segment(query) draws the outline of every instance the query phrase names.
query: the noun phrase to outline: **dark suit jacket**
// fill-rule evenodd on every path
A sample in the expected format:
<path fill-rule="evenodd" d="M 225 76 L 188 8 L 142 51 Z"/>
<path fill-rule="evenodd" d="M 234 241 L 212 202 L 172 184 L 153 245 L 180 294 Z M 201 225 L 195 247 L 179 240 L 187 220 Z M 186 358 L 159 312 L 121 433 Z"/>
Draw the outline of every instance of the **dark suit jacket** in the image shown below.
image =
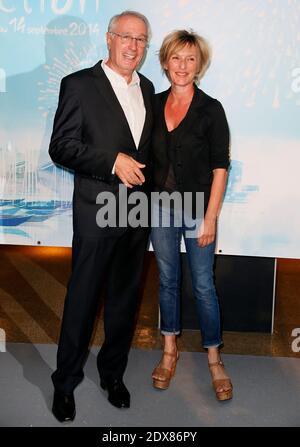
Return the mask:
<path fill-rule="evenodd" d="M 180 123 L 176 132 L 176 141 L 170 151 L 167 142 L 167 130 L 164 113 L 165 106 L 170 89 L 155 95 L 154 108 L 155 122 L 153 136 L 153 168 L 154 186 L 163 191 L 166 178 L 168 174 L 169 165 L 171 161 L 175 176 L 177 188 L 180 192 L 192 192 L 194 196 L 196 191 L 204 192 L 204 205 L 206 210 L 208 204 L 213 176 L 213 170 L 217 168 L 229 168 L 229 129 L 224 110 L 220 102 L 206 94 L 195 86 L 195 92 L 190 107 L 184 120 Z"/>
<path fill-rule="evenodd" d="M 54 121 L 53 131 L 50 144 L 49 153 L 53 161 L 58 164 L 74 171 L 73 222 L 74 232 L 90 236 L 112 235 L 119 229 L 100 229 L 96 224 L 96 214 L 100 207 L 96 203 L 96 196 L 103 191 L 109 191 L 117 195 L 120 181 L 117 176 L 111 174 L 118 152 L 123 152 L 148 166 L 148 159 L 151 140 L 152 122 L 152 102 L 154 91 L 152 83 L 143 75 L 139 74 L 142 93 L 146 110 L 145 122 L 139 146 L 137 150 L 125 115 L 112 87 L 101 66 L 101 60 L 94 67 L 82 70 L 62 78 L 59 98 L 59 102 Z M 130 191 L 148 188 L 146 183 L 142 188 L 137 187 Z M 145 177 L 149 181 L 149 174 L 146 168 Z"/>

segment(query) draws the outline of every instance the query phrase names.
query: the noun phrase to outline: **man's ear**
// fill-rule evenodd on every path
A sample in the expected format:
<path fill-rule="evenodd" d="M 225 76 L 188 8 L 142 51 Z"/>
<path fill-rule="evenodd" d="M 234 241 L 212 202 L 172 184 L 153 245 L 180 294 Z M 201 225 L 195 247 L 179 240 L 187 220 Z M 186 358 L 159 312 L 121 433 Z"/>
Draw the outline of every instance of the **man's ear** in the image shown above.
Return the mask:
<path fill-rule="evenodd" d="M 110 48 L 111 36 L 109 32 L 107 32 L 106 35 L 106 41 L 108 50 L 110 50 Z"/>

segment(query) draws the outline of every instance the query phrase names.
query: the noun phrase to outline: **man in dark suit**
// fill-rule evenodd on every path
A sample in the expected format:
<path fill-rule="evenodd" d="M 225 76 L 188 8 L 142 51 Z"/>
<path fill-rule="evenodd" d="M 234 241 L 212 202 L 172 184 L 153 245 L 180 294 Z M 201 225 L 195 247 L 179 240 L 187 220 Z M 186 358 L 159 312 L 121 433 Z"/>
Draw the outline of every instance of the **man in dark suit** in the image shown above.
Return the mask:
<path fill-rule="evenodd" d="M 101 387 L 108 391 L 108 399 L 115 407 L 130 407 L 130 395 L 123 382 L 123 375 L 126 368 L 138 299 L 138 291 L 144 255 L 148 238 L 148 228 L 140 227 L 121 226 L 102 228 L 95 222 L 99 206 L 96 202 L 97 195 L 102 192 L 114 193 L 118 205 L 120 184 L 127 187 L 130 194 L 136 191 L 147 191 L 149 176 L 147 172 L 152 122 L 151 106 L 154 89 L 151 81 L 135 71 L 143 59 L 149 36 L 149 23 L 144 16 L 133 11 L 125 11 L 111 19 L 107 33 L 108 59 L 97 63 L 94 67 L 71 74 L 62 80 L 58 108 L 56 113 L 49 151 L 53 161 L 74 171 L 73 222 L 72 273 L 68 286 L 57 356 L 57 368 L 52 377 L 55 390 L 52 411 L 59 421 L 73 420 L 75 416 L 75 404 L 73 391 L 83 378 L 83 368 L 98 306 L 99 291 L 105 277 L 107 285 L 104 313 L 104 323 L 105 339 L 97 358 Z"/>

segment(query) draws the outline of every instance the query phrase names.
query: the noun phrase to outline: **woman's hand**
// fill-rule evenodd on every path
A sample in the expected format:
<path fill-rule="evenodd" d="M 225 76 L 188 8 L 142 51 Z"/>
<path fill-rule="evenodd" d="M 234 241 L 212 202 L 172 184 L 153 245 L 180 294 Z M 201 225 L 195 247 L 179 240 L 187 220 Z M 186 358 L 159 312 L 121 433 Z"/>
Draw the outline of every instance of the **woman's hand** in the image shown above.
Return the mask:
<path fill-rule="evenodd" d="M 227 172 L 225 168 L 217 168 L 213 170 L 213 179 L 209 201 L 206 213 L 205 214 L 204 220 L 201 224 L 197 243 L 200 247 L 204 247 L 210 244 L 215 240 L 217 224 L 217 219 L 220 210 L 221 204 L 225 189 L 227 177 Z"/>
<path fill-rule="evenodd" d="M 200 247 L 204 247 L 208 245 L 214 241 L 215 240 L 217 219 L 215 218 L 211 218 L 205 217 L 201 224 L 198 239 L 198 244 Z"/>

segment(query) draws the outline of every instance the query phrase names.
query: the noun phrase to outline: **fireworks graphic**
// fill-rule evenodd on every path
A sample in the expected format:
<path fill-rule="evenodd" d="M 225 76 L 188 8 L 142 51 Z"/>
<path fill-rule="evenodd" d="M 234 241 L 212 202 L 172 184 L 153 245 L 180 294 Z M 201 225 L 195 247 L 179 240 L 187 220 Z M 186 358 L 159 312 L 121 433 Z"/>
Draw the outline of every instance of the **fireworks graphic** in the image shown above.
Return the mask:
<path fill-rule="evenodd" d="M 38 100 L 40 104 L 38 108 L 40 111 L 43 117 L 49 120 L 53 120 L 55 110 L 57 103 L 61 79 L 69 74 L 88 66 L 92 65 L 95 61 L 96 47 L 94 44 L 77 49 L 73 41 L 70 41 L 61 58 L 55 56 L 51 65 L 45 63 L 44 68 L 47 74 L 45 82 L 40 81 L 38 84 L 40 93 Z"/>
<path fill-rule="evenodd" d="M 208 39 L 213 47 L 213 60 L 208 76 L 213 83 L 215 91 L 222 92 L 222 98 L 229 97 L 233 94 L 238 95 L 244 106 L 251 108 L 263 100 L 265 104 L 275 109 L 279 109 L 286 100 L 293 100 L 296 105 L 300 106 L 300 100 L 293 91 L 291 87 L 293 70 L 300 65 L 300 31 L 299 22 L 300 0 L 242 0 L 238 1 L 230 0 L 203 0 L 199 1 L 191 0 L 169 0 L 163 3 L 161 10 L 157 12 L 154 20 L 158 20 L 159 26 L 154 26 L 160 36 L 159 45 L 166 33 L 176 28 L 191 28 Z"/>
<path fill-rule="evenodd" d="M 248 18 L 244 21 L 247 25 L 243 31 L 235 34 L 235 39 L 242 41 L 243 54 L 240 59 L 245 63 L 239 67 L 238 60 L 234 57 L 232 63 L 235 68 L 229 65 L 232 78 L 232 86 L 230 90 L 230 94 L 237 85 L 243 96 L 244 104 L 248 107 L 253 107 L 261 98 L 266 98 L 268 105 L 275 109 L 279 109 L 285 100 L 294 98 L 293 92 L 291 88 L 291 74 L 293 70 L 300 62 L 299 56 L 300 34 L 298 26 L 300 7 L 300 2 L 295 0 L 282 1 L 278 0 L 252 1 L 245 1 L 239 3 L 243 15 Z"/>

